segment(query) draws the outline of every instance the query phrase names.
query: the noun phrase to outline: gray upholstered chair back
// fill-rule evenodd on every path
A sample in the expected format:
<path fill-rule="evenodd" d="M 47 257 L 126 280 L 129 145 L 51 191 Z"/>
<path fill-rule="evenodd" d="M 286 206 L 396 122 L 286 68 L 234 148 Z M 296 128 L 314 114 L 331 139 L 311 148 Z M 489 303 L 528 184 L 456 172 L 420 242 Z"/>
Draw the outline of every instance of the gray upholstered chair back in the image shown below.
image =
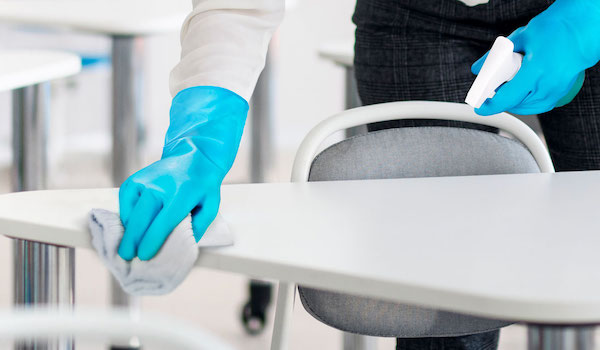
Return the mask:
<path fill-rule="evenodd" d="M 537 162 L 527 148 L 518 141 L 485 131 L 448 127 L 412 127 L 384 130 L 354 137 L 340 142 L 326 149 L 315 157 L 310 169 L 309 181 L 321 181 L 421 177 L 532 173 L 541 172 Z M 322 322 L 343 331 L 374 336 L 399 337 L 418 337 L 455 336 L 481 332 L 499 328 L 510 322 L 486 319 L 430 309 L 394 303 L 299 286 L 299 294 L 306 311 Z M 390 268 L 406 268 L 410 267 L 390 266 Z"/>

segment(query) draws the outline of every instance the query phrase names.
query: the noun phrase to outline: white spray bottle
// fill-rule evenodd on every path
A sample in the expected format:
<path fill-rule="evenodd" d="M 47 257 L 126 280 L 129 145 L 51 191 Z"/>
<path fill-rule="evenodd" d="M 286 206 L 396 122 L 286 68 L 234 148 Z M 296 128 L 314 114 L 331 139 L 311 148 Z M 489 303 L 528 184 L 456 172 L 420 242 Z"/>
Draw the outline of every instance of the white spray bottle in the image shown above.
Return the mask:
<path fill-rule="evenodd" d="M 504 83 L 511 80 L 516 74 L 521 66 L 523 56 L 519 53 L 514 52 L 514 43 L 507 38 L 500 36 L 495 41 L 481 69 L 469 91 L 464 102 L 475 108 L 479 108 L 484 103 L 486 99 L 494 96 L 497 89 Z"/>

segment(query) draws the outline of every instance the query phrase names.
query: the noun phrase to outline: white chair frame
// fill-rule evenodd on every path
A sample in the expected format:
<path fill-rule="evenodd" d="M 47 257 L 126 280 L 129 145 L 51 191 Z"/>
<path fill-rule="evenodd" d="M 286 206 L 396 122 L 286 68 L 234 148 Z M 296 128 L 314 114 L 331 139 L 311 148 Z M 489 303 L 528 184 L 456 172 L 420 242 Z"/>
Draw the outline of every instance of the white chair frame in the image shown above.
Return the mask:
<path fill-rule="evenodd" d="M 139 320 L 133 320 L 129 311 L 125 309 L 80 309 L 73 311 L 55 308 L 29 308 L 0 312 L 0 339 L 58 338 L 76 336 L 80 339 L 101 341 L 129 339 L 134 336 L 138 337 L 146 344 L 155 344 L 167 349 L 204 350 L 234 350 L 232 346 L 227 345 L 214 336 L 204 331 L 191 327 L 187 324 L 162 315 L 147 313 Z"/>
<path fill-rule="evenodd" d="M 396 102 L 360 107 L 344 111 L 322 121 L 309 132 L 300 145 L 295 158 L 292 173 L 291 182 L 307 182 L 311 165 L 322 143 L 330 136 L 339 131 L 366 124 L 391 120 L 406 119 L 432 119 L 468 122 L 497 128 L 508 133 L 524 144 L 531 153 L 543 173 L 553 173 L 554 169 L 550 156 L 544 144 L 534 131 L 524 123 L 508 113 L 502 113 L 490 116 L 481 116 L 476 114 L 471 106 L 464 104 L 443 102 L 421 101 L 408 101 L 404 102 Z M 296 285 L 293 281 L 281 281 L 278 285 L 278 293 L 276 307 L 275 324 L 272 337 L 271 350 L 286 350 L 288 346 L 289 334 L 291 327 L 291 319 L 295 299 Z"/>

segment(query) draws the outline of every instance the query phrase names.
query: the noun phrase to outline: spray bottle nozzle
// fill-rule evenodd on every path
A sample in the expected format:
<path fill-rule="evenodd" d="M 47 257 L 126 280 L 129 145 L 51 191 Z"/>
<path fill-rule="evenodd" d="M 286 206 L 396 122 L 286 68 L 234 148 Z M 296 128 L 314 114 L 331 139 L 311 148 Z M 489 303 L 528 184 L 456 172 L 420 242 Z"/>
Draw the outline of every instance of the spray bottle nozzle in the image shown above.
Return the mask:
<path fill-rule="evenodd" d="M 497 88 L 514 77 L 520 68 L 523 57 L 521 54 L 513 52 L 514 48 L 514 44 L 507 38 L 500 36 L 495 41 L 478 75 L 470 89 L 466 97 L 465 102 L 475 108 L 480 108 L 487 98 L 493 97 Z"/>

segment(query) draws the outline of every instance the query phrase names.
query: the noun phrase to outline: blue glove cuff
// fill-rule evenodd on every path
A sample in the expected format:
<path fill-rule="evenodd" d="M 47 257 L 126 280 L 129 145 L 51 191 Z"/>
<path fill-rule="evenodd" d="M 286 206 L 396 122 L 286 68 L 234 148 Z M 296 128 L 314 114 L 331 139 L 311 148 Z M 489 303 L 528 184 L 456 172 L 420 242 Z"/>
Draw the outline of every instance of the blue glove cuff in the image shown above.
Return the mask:
<path fill-rule="evenodd" d="M 208 124 L 222 120 L 227 120 L 231 123 L 238 126 L 236 132 L 241 136 L 249 108 L 248 102 L 240 96 L 230 90 L 218 87 L 210 86 L 199 86 L 182 90 L 173 98 L 170 113 L 170 124 L 165 137 L 165 146 L 174 140 L 195 135 L 195 131 L 199 126 Z"/>
<path fill-rule="evenodd" d="M 571 30 L 573 35 L 572 39 L 575 44 L 575 47 L 579 49 L 581 58 L 584 60 L 584 70 L 597 64 L 600 59 L 600 36 L 599 32 L 600 16 L 600 0 L 556 0 L 548 9 L 538 16 L 556 21 L 560 21 Z M 564 48 L 568 50 L 573 48 Z"/>
<path fill-rule="evenodd" d="M 186 89 L 178 93 L 173 100 L 170 113 L 170 125 L 166 134 L 162 158 L 200 150 L 203 155 L 221 169 L 224 175 L 231 167 L 235 159 L 243 131 L 249 107 L 247 101 L 235 93 L 223 88 L 208 86 L 200 86 Z"/>

